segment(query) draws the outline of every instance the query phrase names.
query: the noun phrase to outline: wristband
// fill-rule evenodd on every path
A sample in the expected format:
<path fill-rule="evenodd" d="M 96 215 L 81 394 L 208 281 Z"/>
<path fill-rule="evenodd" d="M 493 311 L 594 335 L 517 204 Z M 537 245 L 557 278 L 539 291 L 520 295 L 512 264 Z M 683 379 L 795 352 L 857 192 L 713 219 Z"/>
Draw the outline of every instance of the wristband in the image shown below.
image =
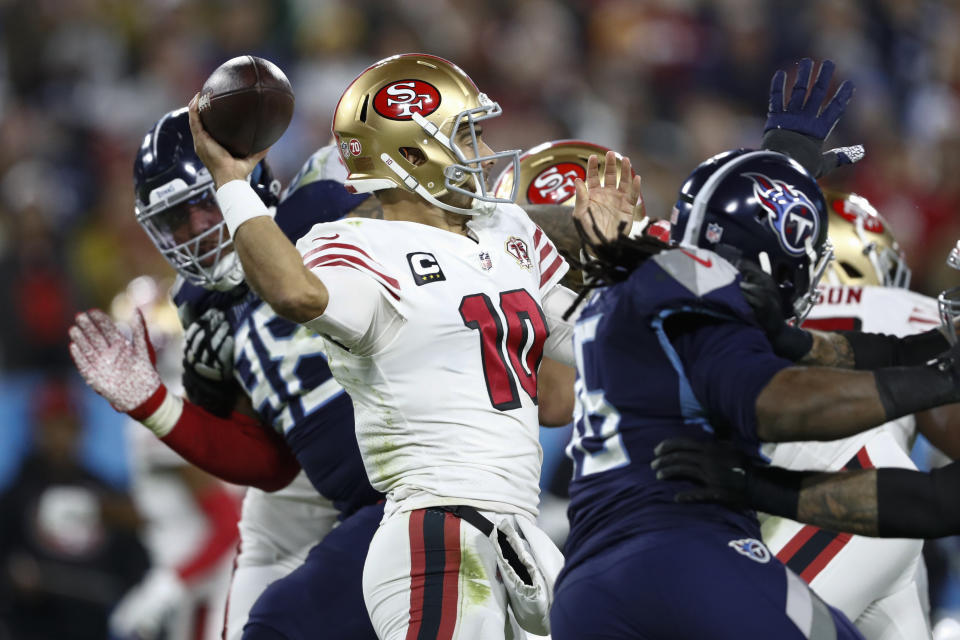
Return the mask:
<path fill-rule="evenodd" d="M 217 190 L 216 195 L 222 214 L 230 235 L 232 239 L 238 228 L 246 221 L 256 217 L 272 215 L 268 209 L 247 181 L 243 180 L 231 180 Z"/>
<path fill-rule="evenodd" d="M 960 393 L 957 382 L 949 369 L 943 370 L 936 364 L 907 367 L 886 367 L 874 371 L 877 390 L 886 415 L 885 422 L 904 416 L 935 407 L 960 401 Z"/>
<path fill-rule="evenodd" d="M 912 470 L 888 468 L 877 469 L 877 536 L 884 537 L 932 538 L 960 534 L 960 510 L 956 509 L 955 488 L 960 477 L 960 464 L 954 463 L 927 473 Z"/>
<path fill-rule="evenodd" d="M 841 331 L 837 332 L 847 340 L 854 355 L 854 368 L 858 370 L 871 370 L 886 367 L 923 365 L 951 347 L 938 328 L 926 332 L 901 338 L 892 335 L 868 333 L 856 331 Z"/>
<path fill-rule="evenodd" d="M 793 471 L 777 467 L 750 465 L 746 471 L 746 491 L 748 504 L 755 509 L 769 514 L 796 520 L 798 510 L 799 498 L 802 482 L 811 472 Z"/>
<path fill-rule="evenodd" d="M 168 392 L 165 386 L 160 385 L 155 393 L 140 406 L 128 412 L 130 416 L 148 428 L 159 438 L 163 438 L 173 430 L 181 416 L 183 408 L 183 402 L 181 398 Z"/>

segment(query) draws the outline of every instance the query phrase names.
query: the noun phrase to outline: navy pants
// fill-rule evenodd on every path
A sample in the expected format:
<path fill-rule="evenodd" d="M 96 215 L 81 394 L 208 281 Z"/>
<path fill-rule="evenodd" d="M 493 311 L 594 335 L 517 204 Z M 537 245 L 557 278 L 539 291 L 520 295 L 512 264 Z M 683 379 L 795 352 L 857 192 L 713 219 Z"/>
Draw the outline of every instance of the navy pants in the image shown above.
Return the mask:
<path fill-rule="evenodd" d="M 363 568 L 370 542 L 383 516 L 383 504 L 365 506 L 348 517 L 310 551 L 305 563 L 285 577 L 272 583 L 256 601 L 244 629 L 243 640 L 293 640 L 323 638 L 350 640 L 377 640 L 365 607 L 362 589 Z"/>
<path fill-rule="evenodd" d="M 583 561 L 560 578 L 551 612 L 551 633 L 553 640 L 703 640 L 742 640 L 750 638 L 775 638 L 779 640 L 862 640 L 862 635 L 842 613 L 828 606 L 754 538 L 744 538 L 742 530 L 719 523 L 707 523 L 689 527 L 639 534 Z"/>

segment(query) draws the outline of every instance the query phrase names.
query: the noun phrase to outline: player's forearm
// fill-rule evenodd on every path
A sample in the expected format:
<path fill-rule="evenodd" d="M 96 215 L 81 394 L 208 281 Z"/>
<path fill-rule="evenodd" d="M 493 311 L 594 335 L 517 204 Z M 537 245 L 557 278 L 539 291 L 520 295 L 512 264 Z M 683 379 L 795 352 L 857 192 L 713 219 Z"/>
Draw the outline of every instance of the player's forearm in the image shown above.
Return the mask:
<path fill-rule="evenodd" d="M 818 367 L 797 367 L 780 370 L 770 381 L 757 398 L 756 407 L 758 437 L 762 440 L 772 442 L 804 440 L 831 440 L 846 437 L 886 422 L 886 414 L 878 392 L 873 373 Z"/>
<path fill-rule="evenodd" d="M 956 347 L 936 360 L 922 365 L 885 367 L 870 371 L 851 371 L 819 367 L 783 369 L 774 375 L 756 399 L 757 434 L 761 439 L 774 442 L 797 440 L 831 440 L 846 437 L 903 416 L 960 401 L 960 347 Z"/>
<path fill-rule="evenodd" d="M 840 473 L 822 473 L 811 476 L 805 480 L 799 496 L 796 516 L 787 516 L 802 522 L 833 531 L 840 531 L 869 536 L 878 536 L 877 470 L 860 470 Z"/>
<path fill-rule="evenodd" d="M 275 491 L 287 485 L 299 471 L 299 464 L 287 446 L 277 434 L 268 430 L 251 418 L 235 413 L 228 419 L 219 418 L 188 401 L 174 400 L 183 406 L 179 413 L 162 408 L 147 416 L 135 416 L 156 432 L 163 442 L 190 463 L 227 482 L 256 487 L 266 491 Z M 164 410 L 168 414 L 161 419 L 154 416 Z M 158 425 L 159 421 L 169 422 L 173 426 Z"/>
<path fill-rule="evenodd" d="M 871 370 L 884 367 L 920 365 L 934 358 L 948 349 L 950 345 L 938 329 L 934 329 L 926 332 L 905 337 L 855 331 L 828 332 L 807 331 L 814 338 L 810 351 L 797 362 L 806 366 L 823 366 L 864 370 Z"/>
<path fill-rule="evenodd" d="M 320 316 L 326 308 L 329 298 L 326 287 L 303 263 L 299 253 L 273 221 L 266 216 L 249 220 L 237 229 L 234 239 L 234 244 L 244 270 L 246 280 L 253 290 L 280 315 L 298 323 L 308 322 Z"/>
<path fill-rule="evenodd" d="M 246 181 L 234 180 L 222 185 L 217 191 L 217 198 L 236 251 L 243 267 L 246 280 L 256 293 L 280 315 L 296 322 L 305 322 L 315 319 L 323 313 L 328 301 L 327 291 L 322 282 L 304 266 L 300 254 L 273 220 L 267 208 Z"/>

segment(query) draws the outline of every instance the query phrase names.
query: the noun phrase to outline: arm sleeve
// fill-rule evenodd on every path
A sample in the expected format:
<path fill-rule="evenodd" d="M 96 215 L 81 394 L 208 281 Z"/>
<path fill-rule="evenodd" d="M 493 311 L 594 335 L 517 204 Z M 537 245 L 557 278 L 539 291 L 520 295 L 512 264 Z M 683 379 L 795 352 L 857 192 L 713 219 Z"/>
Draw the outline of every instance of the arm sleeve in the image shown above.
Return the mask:
<path fill-rule="evenodd" d="M 238 539 L 237 523 L 240 516 L 237 501 L 224 486 L 214 483 L 197 496 L 197 504 L 208 522 L 209 533 L 196 552 L 175 569 L 180 578 L 186 582 L 203 576 L 212 568 L 219 564 L 224 555 L 231 552 Z"/>
<path fill-rule="evenodd" d="M 234 412 L 230 418 L 220 418 L 187 401 L 183 401 L 183 409 L 172 430 L 160 439 L 189 462 L 223 480 L 234 484 L 254 486 L 265 491 L 276 491 L 288 485 L 300 470 L 299 464 L 280 435 L 264 426 L 256 419 Z"/>
<path fill-rule="evenodd" d="M 542 304 L 549 328 L 549 335 L 544 346 L 544 354 L 551 359 L 571 367 L 575 366 L 573 351 L 573 330 L 579 313 L 579 309 L 564 321 L 563 316 L 573 303 L 576 297 L 574 292 L 561 285 L 556 284 L 542 297 Z"/>
<path fill-rule="evenodd" d="M 750 442 L 756 441 L 756 399 L 773 376 L 782 369 L 793 366 L 791 362 L 776 356 L 764 334 L 760 329 L 738 321 L 718 319 L 696 314 L 682 314 L 668 318 L 667 332 L 694 396 L 708 414 L 708 418 L 715 427 L 724 423 Z"/>
<path fill-rule="evenodd" d="M 304 325 L 320 334 L 329 336 L 360 355 L 376 352 L 391 337 L 396 334 L 396 327 L 404 320 L 388 299 L 390 293 L 376 280 L 357 270 L 343 267 L 318 267 L 313 270 L 321 279 L 329 293 L 329 302 L 323 314 Z"/>
<path fill-rule="evenodd" d="M 912 470 L 888 468 L 877 470 L 877 487 L 878 535 L 882 537 L 931 538 L 960 534 L 960 509 L 956 508 L 960 490 L 960 462 L 955 462 L 927 473 Z"/>

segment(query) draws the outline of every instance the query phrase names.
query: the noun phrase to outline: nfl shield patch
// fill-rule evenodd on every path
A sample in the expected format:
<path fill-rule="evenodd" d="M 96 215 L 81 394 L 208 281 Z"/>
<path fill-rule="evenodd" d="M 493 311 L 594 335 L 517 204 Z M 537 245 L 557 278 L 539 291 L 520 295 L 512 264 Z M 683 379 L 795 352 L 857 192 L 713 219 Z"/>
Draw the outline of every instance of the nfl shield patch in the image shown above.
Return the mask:
<path fill-rule="evenodd" d="M 489 271 L 492 267 L 492 261 L 489 253 L 484 251 L 479 253 L 479 258 L 481 269 L 484 271 Z"/>
<path fill-rule="evenodd" d="M 705 239 L 709 242 L 715 244 L 721 240 L 723 229 L 718 223 L 709 223 L 705 235 Z"/>

